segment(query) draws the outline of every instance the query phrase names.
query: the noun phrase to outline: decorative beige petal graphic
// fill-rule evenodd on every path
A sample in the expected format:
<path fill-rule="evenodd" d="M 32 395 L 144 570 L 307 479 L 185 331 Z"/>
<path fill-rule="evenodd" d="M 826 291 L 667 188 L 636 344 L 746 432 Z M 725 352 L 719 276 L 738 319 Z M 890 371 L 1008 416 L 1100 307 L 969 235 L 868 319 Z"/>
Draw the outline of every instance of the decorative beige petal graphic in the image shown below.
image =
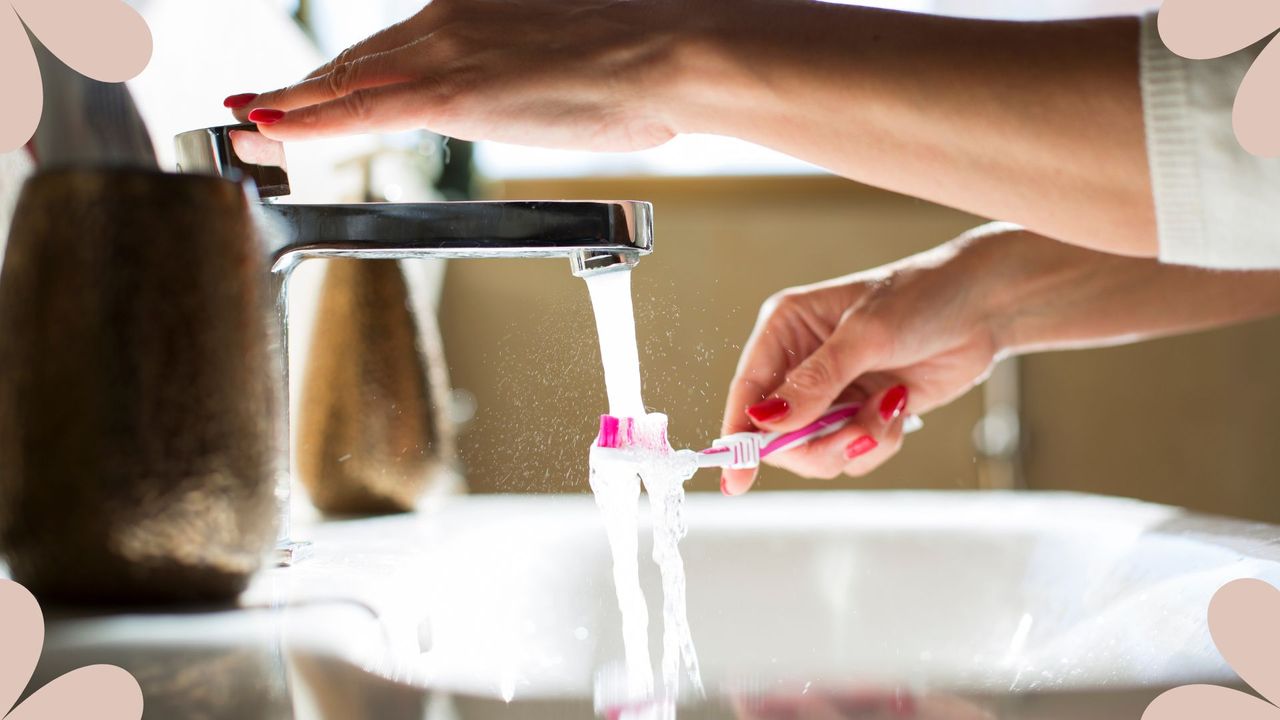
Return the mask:
<path fill-rule="evenodd" d="M 120 0 L 10 0 L 11 4 L 34 35 L 60 59 L 74 70 L 90 78 L 104 82 L 124 82 L 137 76 L 149 63 L 153 48 L 153 41 L 149 28 L 140 14 Z"/>
<path fill-rule="evenodd" d="M 1280 709 L 1255 697 L 1238 691 L 1211 685 L 1189 685 L 1167 691 L 1154 700 L 1142 715 L 1142 720 L 1217 720 L 1221 719 L 1240 720 L 1280 720 Z"/>
<path fill-rule="evenodd" d="M 124 669 L 110 665 L 93 665 L 77 669 L 59 677 L 34 693 L 4 720 L 60 720 L 78 718 L 94 718 L 98 720 L 139 720 L 143 713 L 143 697 L 136 679 Z"/>
<path fill-rule="evenodd" d="M 1266 0 L 1165 0 L 1158 15 L 1158 27 L 1161 38 L 1172 52 L 1189 59 L 1206 59 L 1220 57 L 1247 47 L 1275 32 L 1280 26 L 1280 3 Z"/>
<path fill-rule="evenodd" d="M 17 700 L 28 683 L 36 667 L 43 646 L 44 632 L 43 615 L 36 600 L 26 588 L 16 582 L 0 579 L 0 718 L 4 716 Z"/>
<path fill-rule="evenodd" d="M 39 660 L 44 638 L 43 614 L 36 599 L 21 584 L 0 578 L 0 718 L 7 720 L 61 720 L 73 718 L 100 718 L 104 720 L 140 720 L 143 709 L 143 697 L 136 679 L 124 669 L 110 665 L 96 665 L 80 668 L 61 676 L 38 690 L 6 715 L 28 684 Z"/>
<path fill-rule="evenodd" d="M 1252 154 L 1265 157 L 1280 157 L 1280 42 L 1273 41 L 1263 51 L 1255 61 L 1239 87 L 1233 111 L 1233 125 L 1236 136 L 1244 149 Z"/>
<path fill-rule="evenodd" d="M 43 108 L 43 92 L 38 65 L 28 37 L 18 17 L 10 7 L 0 5 L 0 73 L 0 92 L 6 99 L 4 111 L 0 113 L 0 152 L 7 152 L 19 148 L 33 136 L 37 128 Z M 0 688 L 0 705 L 4 702 L 3 690 Z"/>
<path fill-rule="evenodd" d="M 1209 607 L 1209 628 L 1215 644 L 1223 656 L 1244 681 L 1259 693 L 1273 702 L 1280 700 L 1280 590 L 1263 581 L 1254 579 L 1241 579 L 1227 584 L 1214 595 Z M 1276 709 L 1275 717 L 1280 720 L 1280 709 Z"/>

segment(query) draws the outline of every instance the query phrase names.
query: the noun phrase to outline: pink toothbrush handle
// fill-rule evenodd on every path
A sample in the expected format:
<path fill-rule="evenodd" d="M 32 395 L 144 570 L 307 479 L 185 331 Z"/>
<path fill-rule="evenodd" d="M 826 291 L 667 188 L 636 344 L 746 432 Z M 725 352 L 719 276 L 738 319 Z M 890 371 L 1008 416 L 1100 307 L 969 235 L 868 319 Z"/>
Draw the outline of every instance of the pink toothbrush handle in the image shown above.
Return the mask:
<path fill-rule="evenodd" d="M 811 424 L 791 432 L 766 436 L 764 445 L 760 452 L 761 459 L 773 453 L 783 451 L 807 442 L 818 437 L 827 435 L 837 431 L 851 420 L 863 408 L 859 402 L 834 406 Z"/>

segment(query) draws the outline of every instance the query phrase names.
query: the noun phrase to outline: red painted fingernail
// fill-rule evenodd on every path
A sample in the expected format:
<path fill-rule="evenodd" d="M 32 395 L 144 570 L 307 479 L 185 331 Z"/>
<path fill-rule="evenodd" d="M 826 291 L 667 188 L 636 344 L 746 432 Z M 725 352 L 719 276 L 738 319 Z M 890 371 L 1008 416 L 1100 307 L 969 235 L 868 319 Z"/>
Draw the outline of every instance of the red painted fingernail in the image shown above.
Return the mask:
<path fill-rule="evenodd" d="M 883 420 L 887 422 L 891 421 L 898 417 L 906 408 L 908 397 L 908 388 L 904 385 L 898 385 L 889 390 L 884 397 L 880 405 L 879 412 Z"/>
<path fill-rule="evenodd" d="M 845 455 L 848 460 L 852 460 L 873 450 L 878 446 L 878 442 L 870 436 L 862 436 L 850 443 L 845 449 Z"/>
<path fill-rule="evenodd" d="M 259 108 L 254 110 L 249 114 L 248 118 L 251 122 L 268 125 L 274 124 L 284 118 L 286 113 L 280 110 Z"/>
<path fill-rule="evenodd" d="M 257 93 L 246 93 L 228 96 L 224 101 L 224 107 L 231 109 L 239 109 L 248 105 L 259 96 Z"/>
<path fill-rule="evenodd" d="M 755 422 L 768 422 L 778 420 L 786 416 L 790 409 L 789 403 L 783 398 L 772 398 L 751 406 L 747 408 L 746 412 Z"/>

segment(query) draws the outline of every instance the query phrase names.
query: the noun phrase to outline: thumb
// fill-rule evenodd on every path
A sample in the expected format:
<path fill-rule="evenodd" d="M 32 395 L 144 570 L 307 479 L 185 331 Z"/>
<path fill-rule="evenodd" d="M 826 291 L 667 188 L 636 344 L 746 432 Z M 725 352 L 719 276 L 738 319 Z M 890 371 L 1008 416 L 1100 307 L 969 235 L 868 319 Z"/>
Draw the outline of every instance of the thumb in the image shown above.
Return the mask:
<path fill-rule="evenodd" d="M 818 419 L 840 396 L 853 381 L 866 372 L 876 369 L 872 367 L 876 354 L 874 344 L 861 341 L 849 322 L 845 320 L 820 347 L 789 372 L 770 398 L 748 408 L 748 413 L 757 426 L 768 431 L 790 431 L 807 425 Z"/>

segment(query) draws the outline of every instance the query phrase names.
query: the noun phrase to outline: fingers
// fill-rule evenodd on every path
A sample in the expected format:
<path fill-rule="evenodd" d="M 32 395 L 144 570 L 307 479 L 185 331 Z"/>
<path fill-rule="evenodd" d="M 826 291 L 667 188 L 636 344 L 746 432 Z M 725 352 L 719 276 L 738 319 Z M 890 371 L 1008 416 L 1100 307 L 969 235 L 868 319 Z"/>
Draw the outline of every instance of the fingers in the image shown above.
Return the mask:
<path fill-rule="evenodd" d="M 864 418 L 857 418 L 836 433 L 766 459 L 770 465 L 788 470 L 804 477 L 830 480 L 839 476 L 848 462 L 847 458 L 873 452 L 882 441 L 877 437 L 884 432 Z"/>
<path fill-rule="evenodd" d="M 749 469 L 727 469 L 722 472 L 721 483 L 721 493 L 727 496 L 736 496 L 746 493 L 754 483 L 758 473 L 758 467 Z"/>
<path fill-rule="evenodd" d="M 901 446 L 906 418 L 905 405 L 910 392 L 906 387 L 887 376 L 868 376 L 859 379 L 859 384 L 871 385 L 876 390 L 852 421 L 838 432 L 767 459 L 770 464 L 806 477 L 832 479 L 844 473 L 857 477 L 867 474 L 896 454 Z"/>
<path fill-rule="evenodd" d="M 741 359 L 730 384 L 721 430 L 721 437 L 743 432 L 754 432 L 758 429 L 747 412 L 748 408 L 763 401 L 778 383 L 785 372 L 788 360 L 787 352 L 771 327 L 774 303 L 766 301 L 756 326 L 744 347 Z M 737 495 L 746 492 L 753 483 L 757 474 L 757 469 L 725 470 L 722 475 L 721 490 L 725 495 Z"/>
<path fill-rule="evenodd" d="M 896 455 L 901 448 L 904 435 L 904 425 L 905 415 L 899 415 L 882 426 L 883 430 L 875 445 L 867 448 L 865 452 L 850 452 L 846 450 L 843 473 L 851 477 L 864 477 Z"/>
<path fill-rule="evenodd" d="M 845 317 L 822 345 L 788 373 L 769 398 L 749 408 L 747 412 L 757 427 L 773 432 L 786 432 L 806 426 L 821 416 L 856 379 L 876 367 L 877 360 L 885 355 L 885 347 L 854 315 Z"/>
<path fill-rule="evenodd" d="M 336 88 L 341 88 L 350 84 L 347 92 L 373 86 L 369 84 L 357 85 L 349 75 L 362 73 L 371 63 L 376 64 L 376 58 L 413 45 L 420 39 L 429 34 L 428 28 L 433 23 L 432 16 L 436 4 L 432 3 L 417 15 L 389 27 L 347 48 L 332 59 L 314 70 L 293 87 L 262 93 L 242 93 L 230 96 L 223 102 L 241 123 L 248 121 L 250 113 L 257 109 L 291 110 L 340 97 L 346 93 L 320 97 L 318 90 L 326 84 Z M 306 96 L 294 94 L 305 86 Z M 306 100 L 313 93 L 317 99 Z M 316 83 L 320 78 L 328 78 Z"/>
<path fill-rule="evenodd" d="M 288 87 L 255 95 L 233 96 L 224 103 L 234 106 L 233 112 L 240 121 L 254 121 L 261 113 L 254 113 L 259 110 L 291 111 L 338 100 L 360 90 L 411 82 L 418 76 L 417 68 L 429 61 L 427 48 L 418 42 L 389 51 L 371 55 L 335 65 L 328 73 L 307 79 Z"/>
<path fill-rule="evenodd" d="M 401 22 L 390 26 L 347 48 L 332 59 L 307 75 L 305 81 L 329 74 L 336 66 L 357 61 L 370 56 L 391 51 L 412 43 L 423 35 L 423 21 L 431 9 L 439 6 L 432 3 L 420 13 Z"/>
<path fill-rule="evenodd" d="M 251 114 L 250 120 L 256 123 L 264 136 L 281 141 L 305 140 L 335 135 L 377 132 L 392 132 L 427 127 L 433 118 L 448 102 L 439 84 L 428 81 L 416 81 L 354 91 L 340 98 L 286 112 L 258 109 Z"/>
<path fill-rule="evenodd" d="M 732 380 L 721 432 L 722 437 L 742 432 L 752 432 L 757 430 L 745 410 L 749 405 L 760 402 L 768 393 L 768 386 L 752 375 L 766 375 L 773 376 L 773 372 L 754 371 L 745 361 L 739 369 L 739 376 Z M 721 492 L 726 495 L 739 495 L 746 492 L 754 482 L 758 471 L 755 467 L 750 469 L 727 469 L 723 471 L 721 481 Z"/>

